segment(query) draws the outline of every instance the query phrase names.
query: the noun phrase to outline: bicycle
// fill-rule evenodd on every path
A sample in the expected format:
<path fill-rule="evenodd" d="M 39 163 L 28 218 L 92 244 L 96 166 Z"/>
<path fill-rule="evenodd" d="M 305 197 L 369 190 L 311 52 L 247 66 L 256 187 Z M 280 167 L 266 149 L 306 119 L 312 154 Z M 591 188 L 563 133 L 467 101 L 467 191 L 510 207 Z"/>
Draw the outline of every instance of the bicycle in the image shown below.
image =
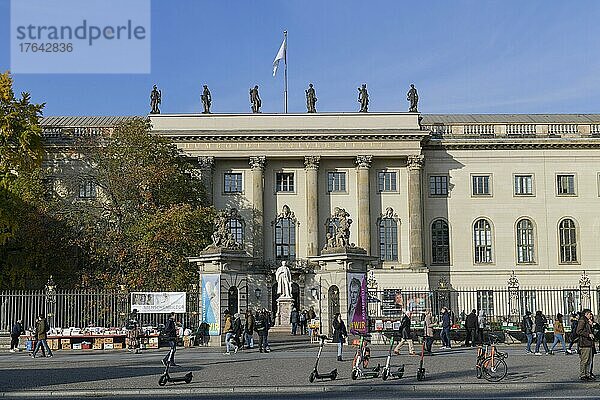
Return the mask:
<path fill-rule="evenodd" d="M 476 377 L 479 379 L 483 378 L 491 382 L 498 382 L 505 378 L 507 374 L 507 365 L 505 361 L 509 354 L 497 350 L 496 345 L 495 345 L 498 341 L 498 336 L 489 333 L 489 343 L 479 346 L 476 361 Z"/>

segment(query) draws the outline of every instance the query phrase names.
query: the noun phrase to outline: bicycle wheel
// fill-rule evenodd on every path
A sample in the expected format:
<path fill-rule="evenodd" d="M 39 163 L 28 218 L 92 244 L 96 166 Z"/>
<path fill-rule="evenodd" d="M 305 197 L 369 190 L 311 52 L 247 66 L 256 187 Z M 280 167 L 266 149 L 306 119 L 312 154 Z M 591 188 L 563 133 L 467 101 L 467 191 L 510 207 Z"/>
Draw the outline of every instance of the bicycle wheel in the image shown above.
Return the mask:
<path fill-rule="evenodd" d="M 507 374 L 507 366 L 505 361 L 501 358 L 495 357 L 492 360 L 492 357 L 488 357 L 483 361 L 482 366 L 483 377 L 487 380 L 491 382 L 498 382 L 505 378 Z"/>

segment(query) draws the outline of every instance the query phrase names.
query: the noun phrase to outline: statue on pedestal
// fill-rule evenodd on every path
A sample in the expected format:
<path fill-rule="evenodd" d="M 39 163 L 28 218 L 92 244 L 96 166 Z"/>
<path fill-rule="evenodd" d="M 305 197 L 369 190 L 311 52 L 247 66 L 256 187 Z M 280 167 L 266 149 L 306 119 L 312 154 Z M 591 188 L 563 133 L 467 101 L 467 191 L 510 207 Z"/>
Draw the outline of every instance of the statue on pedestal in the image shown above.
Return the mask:
<path fill-rule="evenodd" d="M 208 85 L 203 85 L 203 92 L 201 95 L 201 100 L 203 104 L 204 109 L 203 113 L 207 114 L 210 113 L 210 108 L 212 103 L 212 99 L 211 94 L 207 86 Z"/>
<path fill-rule="evenodd" d="M 229 212 L 225 210 L 218 211 L 214 220 L 214 231 L 212 235 L 212 243 L 204 249 L 204 251 L 211 250 L 225 249 L 230 250 L 239 250 L 243 249 L 243 245 L 237 242 L 235 237 L 231 231 L 229 224 L 231 219 L 240 219 L 237 209 L 232 208 Z"/>
<path fill-rule="evenodd" d="M 409 113 L 410 112 L 418 112 L 417 108 L 418 100 L 418 93 L 413 83 L 409 86 L 411 87 L 407 94 L 407 99 L 410 103 Z"/>
<path fill-rule="evenodd" d="M 316 113 L 316 104 L 317 100 L 315 90 L 312 83 L 309 83 L 309 88 L 305 91 L 306 95 L 307 112 L 310 113 Z"/>
<path fill-rule="evenodd" d="M 281 296 L 277 299 L 291 299 L 291 273 L 289 268 L 286 264 L 286 261 L 282 261 L 281 266 L 276 269 L 275 275 L 278 285 L 277 292 Z"/>
<path fill-rule="evenodd" d="M 358 90 L 359 94 L 358 97 L 358 101 L 360 104 L 360 111 L 358 112 L 368 112 L 369 97 L 367 89 L 366 84 L 362 84 L 362 85 Z"/>
<path fill-rule="evenodd" d="M 252 111 L 254 113 L 260 113 L 261 101 L 259 94 L 258 87 L 259 89 L 258 85 L 254 85 L 256 86 L 250 90 L 250 99 Z"/>
<path fill-rule="evenodd" d="M 158 90 L 156 85 L 154 85 L 150 97 L 151 103 L 150 101 L 151 109 L 150 114 L 160 114 L 160 111 L 159 106 L 161 103 L 161 99 L 162 95 L 160 90 Z"/>

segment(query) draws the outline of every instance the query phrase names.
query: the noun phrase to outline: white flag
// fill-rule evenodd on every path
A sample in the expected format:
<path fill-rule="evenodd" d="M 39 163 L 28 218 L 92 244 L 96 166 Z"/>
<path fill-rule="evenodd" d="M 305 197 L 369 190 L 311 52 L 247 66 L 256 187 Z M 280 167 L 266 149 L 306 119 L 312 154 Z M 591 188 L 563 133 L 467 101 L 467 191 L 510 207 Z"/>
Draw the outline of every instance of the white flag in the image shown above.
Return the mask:
<path fill-rule="evenodd" d="M 286 37 L 284 37 L 284 39 L 275 58 L 273 62 L 273 77 L 277 76 L 276 75 L 277 69 L 278 69 L 279 61 L 285 58 L 286 46 Z"/>

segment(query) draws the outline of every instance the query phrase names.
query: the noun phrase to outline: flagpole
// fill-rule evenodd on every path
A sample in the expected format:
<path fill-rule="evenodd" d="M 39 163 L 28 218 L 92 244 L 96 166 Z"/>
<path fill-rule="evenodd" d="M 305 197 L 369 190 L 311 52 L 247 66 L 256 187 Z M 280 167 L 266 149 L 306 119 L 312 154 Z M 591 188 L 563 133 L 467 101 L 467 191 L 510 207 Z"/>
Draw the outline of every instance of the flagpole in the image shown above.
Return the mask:
<path fill-rule="evenodd" d="M 285 62 L 284 71 L 284 113 L 286 113 L 287 115 L 288 109 L 288 92 L 287 87 L 288 83 L 287 70 L 287 31 L 288 30 L 284 31 L 284 40 L 285 44 L 284 55 L 284 64 Z"/>

